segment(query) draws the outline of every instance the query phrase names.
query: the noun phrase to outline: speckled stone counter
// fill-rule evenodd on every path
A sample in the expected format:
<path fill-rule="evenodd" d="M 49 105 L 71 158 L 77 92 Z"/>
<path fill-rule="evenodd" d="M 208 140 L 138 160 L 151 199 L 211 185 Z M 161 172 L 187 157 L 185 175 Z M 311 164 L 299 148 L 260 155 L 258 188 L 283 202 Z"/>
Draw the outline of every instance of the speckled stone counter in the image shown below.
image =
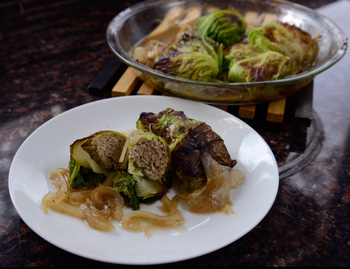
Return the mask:
<path fill-rule="evenodd" d="M 8 189 L 8 174 L 13 157 L 20 146 L 33 131 L 49 119 L 71 108 L 104 98 L 88 94 L 88 85 L 113 56 L 106 42 L 105 33 L 108 24 L 115 15 L 137 1 L 86 1 L 72 0 L 68 1 L 4 1 L 0 6 L 0 48 L 2 61 L 0 71 L 0 266 L 105 266 L 109 265 L 71 254 L 47 242 L 31 230 L 18 215 L 11 201 Z M 350 266 L 350 75 L 350 56 L 348 52 L 341 61 L 317 77 L 314 82 L 314 114 L 312 126 L 305 129 L 283 124 L 279 125 L 250 122 L 251 126 L 258 131 L 270 146 L 281 168 L 280 184 L 276 200 L 266 217 L 250 232 L 235 242 L 212 253 L 193 259 L 166 265 L 176 266 Z M 314 8 L 334 21 L 350 36 L 350 1 L 305 1 L 295 1 Z M 284 170 L 284 163 L 288 164 L 292 150 L 300 161 Z M 304 137 L 304 141 L 299 142 L 300 137 Z"/>

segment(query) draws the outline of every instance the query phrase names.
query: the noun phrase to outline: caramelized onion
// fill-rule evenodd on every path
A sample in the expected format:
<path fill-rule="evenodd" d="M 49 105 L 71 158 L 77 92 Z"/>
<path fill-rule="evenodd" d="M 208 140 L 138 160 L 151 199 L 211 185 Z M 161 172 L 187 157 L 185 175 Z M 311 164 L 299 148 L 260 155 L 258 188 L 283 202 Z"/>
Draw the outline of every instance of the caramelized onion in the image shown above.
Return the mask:
<path fill-rule="evenodd" d="M 56 193 L 51 192 L 51 191 L 43 197 L 42 202 L 43 210 L 46 214 L 48 209 L 48 208 L 52 208 L 53 210 L 58 211 L 63 213 L 65 213 L 61 211 L 67 211 L 65 210 L 60 210 L 58 205 L 64 200 L 67 194 L 69 194 L 69 187 L 68 183 L 69 171 L 66 169 L 60 169 L 62 168 L 54 170 L 49 177 L 56 190 Z"/>
<path fill-rule="evenodd" d="M 236 180 L 236 176 L 240 174 L 232 171 L 235 169 L 229 167 L 220 165 L 213 159 L 209 153 L 203 153 L 201 156 L 201 161 L 203 165 L 207 179 L 206 185 L 188 194 L 179 194 L 175 196 L 177 198 L 186 200 L 190 211 L 200 213 L 209 213 L 217 210 L 221 210 L 225 213 L 230 214 L 235 214 L 229 209 L 228 205 L 231 203 L 230 196 L 230 192 L 231 186 L 237 187 L 241 184 L 243 179 L 240 177 Z"/>
<path fill-rule="evenodd" d="M 123 214 L 123 209 L 125 205 L 123 197 L 115 190 L 113 188 L 105 186 L 99 186 L 92 191 L 91 196 L 91 200 L 94 206 L 102 212 L 106 212 L 106 215 L 108 215 L 108 217 L 112 217 L 118 220 L 120 220 Z"/>
<path fill-rule="evenodd" d="M 142 210 L 134 211 L 129 212 L 122 217 L 121 224 L 122 228 L 129 231 L 139 232 L 143 232 L 147 235 L 149 229 L 153 227 L 174 227 L 182 223 L 183 223 L 184 219 L 181 213 L 177 208 L 177 200 L 170 200 L 166 195 L 161 198 L 162 206 L 158 208 L 166 215 L 160 215 L 146 211 Z"/>
<path fill-rule="evenodd" d="M 164 215 L 157 214 L 142 210 L 132 211 L 123 216 L 123 210 L 125 206 L 124 200 L 120 194 L 115 190 L 111 186 L 113 175 L 106 179 L 103 185 L 93 189 L 80 189 L 82 190 L 71 189 L 69 185 L 69 170 L 60 168 L 55 170 L 50 174 L 50 178 L 57 192 L 49 192 L 44 196 L 42 202 L 43 210 L 46 214 L 49 209 L 85 220 L 93 228 L 100 230 L 107 231 L 114 228 L 111 219 L 120 220 L 121 227 L 125 230 L 143 232 L 147 236 L 150 229 L 154 227 L 174 227 L 183 223 L 184 219 L 181 213 L 177 208 L 178 199 L 186 199 L 190 212 L 207 213 L 219 210 L 229 215 L 234 215 L 230 198 L 230 189 L 238 187 L 244 180 L 244 175 L 241 171 L 225 166 L 218 164 L 207 152 L 201 155 L 201 161 L 205 170 L 207 181 L 205 186 L 189 194 L 177 194 L 172 201 L 165 195 L 161 200 L 162 206 L 158 208 Z"/>
<path fill-rule="evenodd" d="M 55 169 L 57 170 L 52 171 L 49 177 L 57 192 L 57 193 L 61 193 L 68 192 L 69 188 L 70 188 L 68 183 L 69 181 L 69 170 L 61 168 Z"/>
<path fill-rule="evenodd" d="M 112 219 L 120 220 L 123 215 L 124 201 L 121 195 L 111 187 L 102 185 L 94 189 L 85 189 L 81 190 L 71 189 L 68 184 L 69 176 L 69 170 L 65 169 L 56 169 L 49 175 L 56 189 L 56 193 L 50 192 L 44 196 L 42 202 L 43 210 L 46 214 L 48 209 L 65 214 L 86 220 L 87 223 L 93 228 L 100 230 L 106 231 L 110 230 L 114 227 L 110 221 Z"/>
<path fill-rule="evenodd" d="M 84 214 L 84 218 L 91 227 L 100 230 L 107 231 L 113 229 L 114 227 L 108 219 L 104 216 L 103 215 L 100 210 L 99 210 L 92 205 L 84 203 L 80 205 L 80 209 Z"/>

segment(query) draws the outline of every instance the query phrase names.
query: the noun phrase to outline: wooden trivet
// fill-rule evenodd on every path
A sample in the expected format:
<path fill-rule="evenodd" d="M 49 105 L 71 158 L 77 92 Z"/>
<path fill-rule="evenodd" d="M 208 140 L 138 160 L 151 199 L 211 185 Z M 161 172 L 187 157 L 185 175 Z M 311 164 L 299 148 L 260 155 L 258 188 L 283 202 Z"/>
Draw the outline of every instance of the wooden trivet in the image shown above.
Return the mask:
<path fill-rule="evenodd" d="M 248 105 L 236 105 L 232 106 L 228 105 L 213 105 L 228 112 L 242 119 L 249 120 L 264 120 L 273 123 L 280 123 L 287 122 L 308 127 L 311 123 L 313 110 L 313 82 L 307 85 L 307 86 L 291 96 L 274 101 L 263 103 Z M 132 67 L 128 67 L 112 88 L 110 94 L 111 97 L 116 97 L 132 95 L 166 95 L 152 88 L 146 83 L 139 79 L 137 72 Z"/>

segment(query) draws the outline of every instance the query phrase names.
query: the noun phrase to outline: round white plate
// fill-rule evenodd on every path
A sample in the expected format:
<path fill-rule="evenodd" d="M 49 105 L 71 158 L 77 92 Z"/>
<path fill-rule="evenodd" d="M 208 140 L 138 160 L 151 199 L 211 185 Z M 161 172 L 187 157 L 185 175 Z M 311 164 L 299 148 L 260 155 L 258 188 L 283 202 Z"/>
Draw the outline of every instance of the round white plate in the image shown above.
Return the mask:
<path fill-rule="evenodd" d="M 112 263 L 138 265 L 169 263 L 197 257 L 219 249 L 237 240 L 254 228 L 265 216 L 272 206 L 278 192 L 279 178 L 277 163 L 269 147 L 259 134 L 241 120 L 222 110 L 202 103 L 172 97 L 154 96 L 132 96 L 126 97 L 111 98 L 82 105 L 58 115 L 44 124 L 32 133 L 19 148 L 12 162 L 9 174 L 9 189 L 12 201 L 21 218 L 31 229 L 44 239 L 58 247 L 80 256 L 100 261 Z M 184 111 L 187 116 L 207 123 L 223 138 L 232 158 L 237 160 L 236 168 L 242 171 L 246 177 L 244 182 L 239 188 L 231 190 L 232 207 L 237 216 L 229 216 L 222 213 L 202 214 L 191 213 L 179 206 L 185 220 L 185 227 L 154 232 L 148 239 L 141 233 L 134 233 L 123 230 L 117 222 L 113 223 L 116 228 L 111 232 L 101 232 L 88 227 L 85 221 L 51 211 L 47 214 L 43 213 L 41 203 L 43 196 L 50 190 L 54 190 L 48 176 L 55 168 L 68 168 L 69 156 L 69 145 L 76 140 L 101 130 L 109 130 L 124 131 L 136 128 L 136 123 L 141 112 L 152 112 L 157 113 L 167 108 Z M 143 205 L 140 209 L 155 210 L 157 204 Z"/>

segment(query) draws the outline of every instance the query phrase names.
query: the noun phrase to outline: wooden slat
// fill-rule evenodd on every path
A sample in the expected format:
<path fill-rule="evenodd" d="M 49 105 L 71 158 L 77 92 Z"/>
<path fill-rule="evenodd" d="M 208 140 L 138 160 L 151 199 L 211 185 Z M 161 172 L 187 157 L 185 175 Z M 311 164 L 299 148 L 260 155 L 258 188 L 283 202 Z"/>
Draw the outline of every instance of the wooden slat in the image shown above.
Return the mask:
<path fill-rule="evenodd" d="M 174 8 L 170 9 L 161 22 L 147 37 L 145 40 L 148 40 L 157 39 L 157 36 L 160 36 L 169 31 L 169 27 L 170 25 L 174 25 L 176 21 L 182 17 L 184 13 L 184 8 L 182 7 L 172 7 Z"/>
<path fill-rule="evenodd" d="M 112 97 L 125 96 L 130 95 L 139 80 L 132 67 L 128 67 L 124 73 L 112 89 L 111 94 Z"/>
<path fill-rule="evenodd" d="M 269 102 L 268 108 L 267 111 L 266 120 L 272 122 L 281 123 L 283 122 L 285 109 L 286 103 L 286 98 L 283 98 L 278 100 Z"/>
<path fill-rule="evenodd" d="M 277 19 L 277 18 L 276 14 L 266 13 L 265 12 L 263 19 L 263 24 L 265 24 L 271 21 L 276 21 Z"/>
<path fill-rule="evenodd" d="M 259 26 L 259 22 L 257 21 L 258 19 L 258 13 L 253 11 L 249 11 L 245 13 L 244 17 L 248 25 L 252 27 L 256 27 Z"/>
<path fill-rule="evenodd" d="M 273 20 L 277 20 L 277 18 L 275 14 L 267 13 L 263 13 L 259 15 L 257 12 L 251 11 L 249 11 L 244 14 L 245 19 L 250 27 L 257 27 L 261 26 L 266 23 Z"/>
<path fill-rule="evenodd" d="M 168 92 L 164 92 L 163 91 L 162 96 L 171 96 L 169 97 L 174 96 L 172 95 Z"/>
<path fill-rule="evenodd" d="M 183 34 L 184 29 L 183 26 L 192 23 L 201 16 L 202 11 L 201 6 L 195 5 L 187 8 L 181 7 L 174 7 L 170 9 L 156 28 L 148 35 L 144 41 L 144 44 L 151 40 L 158 40 L 162 42 L 162 43 L 166 43 L 171 44 L 176 42 L 179 36 Z"/>
<path fill-rule="evenodd" d="M 312 118 L 313 84 L 311 83 L 296 94 L 296 101 L 292 108 L 287 106 L 287 98 L 283 98 L 278 100 L 267 103 L 267 109 L 262 113 L 266 113 L 265 117 L 266 121 L 276 123 L 283 123 L 289 112 L 293 109 L 292 117 L 294 118 L 294 123 L 298 125 L 310 126 Z M 129 66 L 113 88 L 111 94 L 112 97 L 125 96 L 130 95 L 135 90 L 138 83 L 139 82 L 138 71 Z M 257 105 L 254 104 L 250 105 L 240 105 L 237 110 L 238 117 L 243 119 L 254 120 L 257 116 L 260 120 L 262 115 L 256 115 L 257 111 L 262 112 L 258 110 Z M 152 95 L 157 93 L 157 91 L 144 82 L 135 94 L 140 95 Z M 228 105 L 214 105 L 214 106 L 226 111 L 230 110 Z M 171 94 L 166 92 L 161 95 L 168 96 L 172 96 Z"/>
<path fill-rule="evenodd" d="M 179 26 L 189 24 L 196 20 L 200 17 L 202 13 L 202 9 L 197 5 L 189 7 L 189 8 L 186 12 L 186 14 L 184 18 L 179 24 Z"/>
<path fill-rule="evenodd" d="M 137 92 L 137 95 L 153 95 L 155 92 L 155 90 L 146 83 L 144 82 L 141 86 Z"/>
<path fill-rule="evenodd" d="M 258 14 L 258 13 L 253 11 L 250 11 L 246 12 L 244 16 L 246 21 L 249 23 L 254 22 L 255 22 L 256 18 L 257 20 Z"/>
<path fill-rule="evenodd" d="M 228 111 L 228 105 L 212 105 L 215 107 L 225 111 Z"/>
<path fill-rule="evenodd" d="M 240 105 L 238 113 L 238 116 L 241 118 L 250 119 L 254 119 L 255 115 L 256 107 L 257 106 L 253 104 L 251 105 Z"/>

